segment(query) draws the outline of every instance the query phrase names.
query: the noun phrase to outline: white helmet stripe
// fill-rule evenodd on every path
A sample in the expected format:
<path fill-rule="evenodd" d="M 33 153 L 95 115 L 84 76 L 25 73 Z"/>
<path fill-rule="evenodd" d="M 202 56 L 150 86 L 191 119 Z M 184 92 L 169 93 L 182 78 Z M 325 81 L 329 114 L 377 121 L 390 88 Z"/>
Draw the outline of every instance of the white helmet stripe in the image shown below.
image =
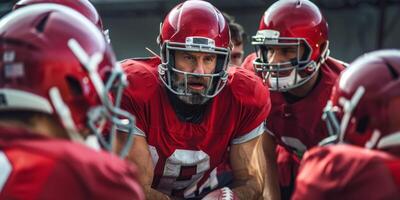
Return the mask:
<path fill-rule="evenodd" d="M 0 103 L 0 110 L 20 109 L 24 109 L 42 112 L 46 113 L 51 114 L 53 113 L 53 109 L 50 103 L 47 99 L 35 94 L 19 90 L 11 89 L 0 89 L 0 95 L 4 95 L 3 99 L 4 98 L 2 103 Z"/>

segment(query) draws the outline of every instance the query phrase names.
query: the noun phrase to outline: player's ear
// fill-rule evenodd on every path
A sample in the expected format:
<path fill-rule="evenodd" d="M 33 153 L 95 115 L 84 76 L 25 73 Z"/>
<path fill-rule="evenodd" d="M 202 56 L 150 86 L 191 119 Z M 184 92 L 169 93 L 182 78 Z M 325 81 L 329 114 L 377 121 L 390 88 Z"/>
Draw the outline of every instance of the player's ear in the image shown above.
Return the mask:
<path fill-rule="evenodd" d="M 232 51 L 234 46 L 234 44 L 232 40 L 230 40 L 229 47 L 230 51 Z"/>

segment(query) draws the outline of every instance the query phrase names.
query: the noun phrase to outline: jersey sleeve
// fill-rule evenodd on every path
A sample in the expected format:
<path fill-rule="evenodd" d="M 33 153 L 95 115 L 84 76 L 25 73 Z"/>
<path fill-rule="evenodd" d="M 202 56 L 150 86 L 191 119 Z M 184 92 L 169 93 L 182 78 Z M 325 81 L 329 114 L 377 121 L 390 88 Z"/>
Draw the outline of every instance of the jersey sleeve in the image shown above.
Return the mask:
<path fill-rule="evenodd" d="M 234 91 L 234 95 L 237 99 L 240 105 L 239 118 L 236 133 L 231 143 L 234 144 L 238 144 L 246 142 L 262 134 L 266 131 L 265 121 L 270 111 L 271 107 L 271 103 L 269 94 L 269 90 L 264 86 L 260 78 L 256 76 L 250 72 L 243 69 L 238 69 L 237 75 L 233 78 L 236 79 L 232 85 Z"/>
<path fill-rule="evenodd" d="M 121 109 L 123 109 L 134 115 L 135 119 L 135 129 L 134 134 L 137 135 L 146 137 L 145 130 L 148 130 L 144 114 L 143 106 L 142 105 L 141 107 L 139 102 L 135 101 L 133 95 L 129 91 L 125 91 L 121 99 Z M 119 131 L 123 131 L 125 130 L 121 130 Z"/>
<path fill-rule="evenodd" d="M 121 108 L 127 111 L 135 116 L 135 123 L 136 125 L 134 135 L 145 136 L 149 126 L 146 119 L 148 113 L 147 106 L 148 99 L 153 88 L 152 81 L 156 83 L 155 78 L 148 68 L 141 63 L 134 60 L 127 60 L 122 63 L 123 68 L 127 76 L 128 81 L 129 85 L 124 91 L 121 100 Z"/>
<path fill-rule="evenodd" d="M 386 167 L 378 160 L 372 157 L 367 156 L 363 156 L 364 152 L 345 151 L 333 152 L 329 149 L 324 147 L 319 147 L 313 149 L 306 153 L 301 165 L 299 173 L 296 180 L 296 188 L 292 199 L 381 199 L 397 199 L 395 197 L 399 195 L 396 187 Z M 370 191 L 373 187 L 373 192 Z"/>

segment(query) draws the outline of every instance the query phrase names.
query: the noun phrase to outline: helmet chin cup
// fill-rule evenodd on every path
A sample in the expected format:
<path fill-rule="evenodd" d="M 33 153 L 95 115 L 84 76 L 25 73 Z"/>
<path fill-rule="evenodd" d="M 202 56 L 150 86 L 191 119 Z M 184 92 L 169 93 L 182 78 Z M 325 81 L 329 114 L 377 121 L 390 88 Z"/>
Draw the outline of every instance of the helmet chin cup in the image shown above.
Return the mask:
<path fill-rule="evenodd" d="M 317 64 L 315 62 L 311 62 L 305 67 L 305 71 L 309 73 L 310 73 L 316 70 L 317 68 Z"/>

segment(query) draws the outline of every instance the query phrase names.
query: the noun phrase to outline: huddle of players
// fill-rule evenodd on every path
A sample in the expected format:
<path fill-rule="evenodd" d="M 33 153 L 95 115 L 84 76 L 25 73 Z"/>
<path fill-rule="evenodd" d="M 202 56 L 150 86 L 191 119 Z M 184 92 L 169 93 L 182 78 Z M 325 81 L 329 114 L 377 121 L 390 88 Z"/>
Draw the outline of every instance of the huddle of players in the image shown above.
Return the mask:
<path fill-rule="evenodd" d="M 160 47 L 160 57 L 144 59 L 128 59 L 120 63 L 116 61 L 97 11 L 88 1 L 38 0 L 21 0 L 15 5 L 15 10 L 0 20 L 0 130 L 0 199 L 177 199 L 181 198 L 208 199 L 337 199 L 398 199 L 400 195 L 400 163 L 398 158 L 400 151 L 400 85 L 400 50 L 383 50 L 363 55 L 349 66 L 329 56 L 328 26 L 320 11 L 312 2 L 305 0 L 280 0 L 268 8 L 261 19 L 259 29 L 251 41 L 257 50 L 245 59 L 241 67 L 228 67 L 232 48 L 228 25 L 220 12 L 206 1 L 189 0 L 174 7 L 163 22 L 158 40 Z M 114 152 L 119 158 L 99 149 Z"/>

